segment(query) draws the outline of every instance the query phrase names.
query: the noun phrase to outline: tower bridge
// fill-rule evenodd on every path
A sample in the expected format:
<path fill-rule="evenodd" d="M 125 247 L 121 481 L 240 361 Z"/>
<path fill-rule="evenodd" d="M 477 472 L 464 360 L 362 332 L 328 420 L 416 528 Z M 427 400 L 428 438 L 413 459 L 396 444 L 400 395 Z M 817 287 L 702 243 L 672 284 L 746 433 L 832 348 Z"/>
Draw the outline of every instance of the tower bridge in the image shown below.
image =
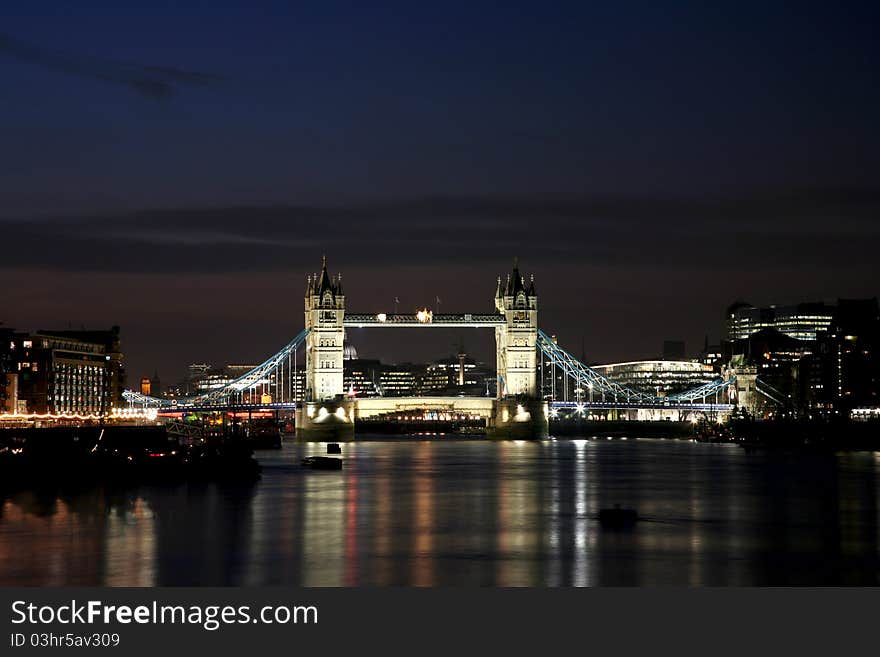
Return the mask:
<path fill-rule="evenodd" d="M 495 312 L 453 313 L 436 314 L 426 309 L 414 313 L 348 312 L 341 274 L 330 276 L 325 257 L 320 274 L 308 275 L 304 304 L 304 329 L 288 344 L 252 370 L 214 391 L 175 400 L 153 398 L 130 391 L 123 393 L 131 406 L 161 411 L 255 409 L 296 409 L 296 434 L 304 439 L 335 440 L 353 437 L 356 420 L 420 409 L 485 418 L 487 434 L 494 437 L 538 438 L 547 436 L 550 417 L 603 410 L 634 413 L 641 417 L 665 418 L 673 411 L 681 418 L 703 413 L 730 413 L 735 399 L 735 377 L 721 378 L 692 390 L 666 397 L 656 396 L 622 386 L 585 365 L 558 344 L 555 338 L 538 328 L 538 297 L 533 276 L 526 280 L 516 262 L 506 280 L 497 279 L 494 298 Z M 497 390 L 496 398 L 475 397 L 351 398 L 344 393 L 343 351 L 346 328 L 491 328 L 495 333 Z M 305 383 L 301 396 L 297 382 L 303 368 Z M 302 368 L 298 356 L 300 350 L 304 352 Z"/>

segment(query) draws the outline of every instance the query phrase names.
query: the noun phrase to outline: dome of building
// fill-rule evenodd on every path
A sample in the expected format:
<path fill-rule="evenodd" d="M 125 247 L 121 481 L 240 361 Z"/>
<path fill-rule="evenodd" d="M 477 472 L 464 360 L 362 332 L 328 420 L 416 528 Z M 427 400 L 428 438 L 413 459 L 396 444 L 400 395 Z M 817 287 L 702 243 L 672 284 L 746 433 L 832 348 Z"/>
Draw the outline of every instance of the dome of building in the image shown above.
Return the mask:
<path fill-rule="evenodd" d="M 343 352 L 343 356 L 344 360 L 357 360 L 358 356 L 356 348 L 351 344 L 349 342 L 345 342 Z"/>

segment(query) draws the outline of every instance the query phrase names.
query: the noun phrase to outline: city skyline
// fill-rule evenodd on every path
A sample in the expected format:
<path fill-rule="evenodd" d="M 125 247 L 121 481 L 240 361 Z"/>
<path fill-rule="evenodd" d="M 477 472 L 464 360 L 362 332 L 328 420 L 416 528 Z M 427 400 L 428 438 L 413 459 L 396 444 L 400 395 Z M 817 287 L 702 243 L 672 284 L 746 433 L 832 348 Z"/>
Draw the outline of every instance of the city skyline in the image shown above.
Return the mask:
<path fill-rule="evenodd" d="M 182 381 L 184 369 L 191 363 L 206 362 L 219 366 L 228 363 L 259 362 L 276 350 L 300 329 L 302 297 L 294 291 L 285 306 L 260 307 L 261 296 L 254 297 L 239 289 L 240 296 L 236 302 L 219 309 L 222 317 L 244 333 L 236 336 L 224 331 L 214 332 L 210 311 L 201 326 L 199 314 L 178 324 L 159 318 L 157 325 L 121 325 L 121 336 L 130 388 L 143 376 L 149 376 L 158 371 L 163 381 L 169 384 Z M 578 326 L 567 324 L 574 308 L 548 307 L 548 302 L 563 300 L 570 293 L 555 286 L 544 286 L 538 281 L 543 326 L 590 363 L 608 363 L 657 358 L 661 356 L 664 339 L 682 339 L 686 346 L 686 359 L 695 358 L 701 352 L 706 338 L 714 346 L 725 337 L 725 310 L 731 301 L 743 301 L 743 296 L 718 305 L 707 326 L 699 326 L 693 315 L 687 313 L 684 306 L 669 305 L 669 309 L 678 308 L 661 327 L 636 310 L 624 325 L 613 318 L 602 325 L 588 325 L 578 335 Z M 387 363 L 428 362 L 453 354 L 463 342 L 467 352 L 482 361 L 491 362 L 494 358 L 494 338 L 490 330 L 441 328 L 428 332 L 404 330 L 375 332 L 349 327 L 345 338 L 366 358 L 374 358 Z M 357 300 L 351 301 L 351 311 L 393 312 L 396 304 L 401 312 L 415 313 L 419 308 L 435 308 L 437 294 L 432 294 L 423 284 L 420 302 L 411 302 L 407 296 L 394 295 L 387 283 L 382 287 L 391 293 L 387 300 L 359 305 Z M 112 314 L 103 314 L 104 322 L 52 319 L 52 307 L 48 307 L 39 324 L 30 325 L 0 320 L 0 326 L 21 330 L 107 329 L 120 323 L 112 321 Z M 489 302 L 480 302 L 480 286 L 470 286 L 461 290 L 461 298 L 475 300 L 470 303 L 456 303 L 456 295 L 444 292 L 443 311 L 490 311 Z M 833 302 L 840 298 L 871 298 L 877 295 L 867 280 L 861 295 L 830 295 L 806 300 Z M 748 294 L 744 299 L 759 305 L 786 305 L 789 301 Z M 369 288 L 369 282 L 356 274 L 346 279 L 347 291 Z M 595 302 L 604 308 L 625 309 L 610 299 L 597 297 Z M 61 294 L 75 309 L 77 291 L 69 290 Z M 161 308 L 164 297 L 177 295 L 157 290 L 156 306 Z M 290 322 L 270 317 L 275 311 L 288 313 Z M 240 317 L 234 313 L 243 303 L 246 309 Z M 367 299 L 376 299 L 375 290 L 367 290 Z M 400 277 L 412 285 L 414 280 L 408 274 Z M 652 312 L 663 312 L 663 304 L 657 304 Z M 272 300 L 282 295 L 264 292 Z M 590 336 L 600 336 L 600 342 L 590 342 Z M 766 304 L 757 303 L 756 299 L 768 299 Z M 349 299 L 356 299 L 355 292 L 349 292 Z M 161 338 L 163 333 L 177 338 Z M 638 322 L 645 321 L 648 330 Z"/>
<path fill-rule="evenodd" d="M 869 7 L 854 3 L 791 10 L 765 3 L 738 3 L 734 9 L 690 3 L 663 9 L 642 1 L 629 8 L 580 3 L 496 8 L 481 4 L 340 9 L 329 3 L 203 10 L 200 6 L 71 8 L 52 2 L 9 10 L 0 39 L 0 68 L 10 90 L 0 100 L 9 119 L 0 129 L 7 163 L 0 184 L 0 230 L 7 246 L 0 261 L 0 322 L 27 329 L 120 326 L 131 373 L 173 372 L 193 360 L 257 360 L 284 344 L 301 325 L 301 290 L 323 252 L 345 276 L 354 309 L 366 311 L 431 306 L 439 294 L 448 310 L 489 307 L 494 281 L 516 255 L 538 278 L 543 323 L 592 360 L 613 361 L 654 355 L 664 339 L 684 339 L 691 350 L 720 336 L 724 307 L 741 297 L 757 305 L 876 296 L 880 94 L 872 76 L 878 53 Z M 414 358 L 379 342 L 360 346 L 384 360 Z M 412 347 L 443 352 L 444 343 Z M 66 20 L 45 21 L 48 10 Z"/>

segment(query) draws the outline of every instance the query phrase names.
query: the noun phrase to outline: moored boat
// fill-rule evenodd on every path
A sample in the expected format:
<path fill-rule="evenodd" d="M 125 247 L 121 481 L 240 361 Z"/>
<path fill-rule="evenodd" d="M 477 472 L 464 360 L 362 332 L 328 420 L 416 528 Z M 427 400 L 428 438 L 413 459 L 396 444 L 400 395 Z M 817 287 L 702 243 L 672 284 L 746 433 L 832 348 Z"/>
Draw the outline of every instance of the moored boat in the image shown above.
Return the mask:
<path fill-rule="evenodd" d="M 612 508 L 601 509 L 599 513 L 599 521 L 603 526 L 611 528 L 624 528 L 634 526 L 639 519 L 637 511 L 631 508 L 621 508 L 620 505 L 616 505 Z"/>
<path fill-rule="evenodd" d="M 323 456 L 311 456 L 302 459 L 302 465 L 308 467 L 315 469 L 332 470 L 342 470 L 342 459 Z"/>

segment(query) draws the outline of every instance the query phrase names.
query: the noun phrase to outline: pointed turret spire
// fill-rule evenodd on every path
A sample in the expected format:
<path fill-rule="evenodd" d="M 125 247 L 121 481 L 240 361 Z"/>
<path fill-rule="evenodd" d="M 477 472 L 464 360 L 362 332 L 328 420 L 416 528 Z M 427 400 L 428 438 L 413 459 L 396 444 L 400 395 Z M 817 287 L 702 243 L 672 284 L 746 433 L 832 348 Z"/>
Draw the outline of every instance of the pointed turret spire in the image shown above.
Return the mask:
<path fill-rule="evenodd" d="M 518 257 L 514 258 L 513 270 L 511 274 L 508 278 L 508 281 L 506 293 L 509 296 L 514 296 L 518 293 L 524 290 L 524 281 L 519 271 L 518 264 Z"/>
<path fill-rule="evenodd" d="M 495 298 L 502 298 L 503 296 L 502 285 L 502 281 L 501 276 L 497 276 L 497 284 L 496 289 Z"/>
<path fill-rule="evenodd" d="M 329 290 L 332 294 L 336 295 L 336 289 L 332 279 L 328 273 L 327 268 L 327 259 L 325 254 L 322 258 L 322 270 L 319 279 L 316 284 L 316 293 L 319 295 L 323 295 L 325 291 Z"/>

